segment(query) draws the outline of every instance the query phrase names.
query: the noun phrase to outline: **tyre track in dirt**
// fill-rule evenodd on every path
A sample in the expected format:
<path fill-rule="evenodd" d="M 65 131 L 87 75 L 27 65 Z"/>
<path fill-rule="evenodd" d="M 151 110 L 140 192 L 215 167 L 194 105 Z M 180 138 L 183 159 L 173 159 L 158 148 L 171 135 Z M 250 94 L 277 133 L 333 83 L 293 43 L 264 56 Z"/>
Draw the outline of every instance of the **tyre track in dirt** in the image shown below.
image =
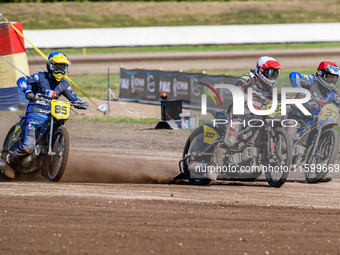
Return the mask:
<path fill-rule="evenodd" d="M 0 241 L 2 254 L 44 254 L 48 253 L 65 254 L 182 254 L 336 254 L 340 251 L 339 227 L 338 220 L 340 215 L 337 194 L 340 183 L 338 180 L 328 184 L 310 185 L 299 183 L 288 183 L 280 189 L 273 189 L 262 183 L 238 183 L 220 184 L 203 187 L 184 185 L 73 183 L 20 182 L 0 183 L 0 201 L 1 205 L 0 216 Z"/>

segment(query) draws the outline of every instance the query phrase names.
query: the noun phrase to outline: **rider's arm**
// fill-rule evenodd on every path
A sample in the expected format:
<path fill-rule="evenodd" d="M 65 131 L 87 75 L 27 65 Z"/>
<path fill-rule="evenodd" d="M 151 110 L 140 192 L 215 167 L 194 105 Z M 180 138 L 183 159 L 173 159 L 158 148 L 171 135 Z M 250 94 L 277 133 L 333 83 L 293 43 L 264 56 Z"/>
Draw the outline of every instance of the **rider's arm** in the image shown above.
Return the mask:
<path fill-rule="evenodd" d="M 39 82 L 39 78 L 38 74 L 35 74 L 31 76 L 27 76 L 21 77 L 17 80 L 17 84 L 18 88 L 26 94 L 28 92 L 32 92 L 34 86 Z"/>
<path fill-rule="evenodd" d="M 73 91 L 70 85 L 65 81 L 65 83 L 64 88 L 65 88 L 62 92 L 62 93 L 69 101 L 73 101 L 82 102 L 82 101 Z"/>
<path fill-rule="evenodd" d="M 292 85 L 292 87 L 300 88 L 304 88 L 309 89 L 310 85 L 311 86 L 315 79 L 315 76 L 311 74 L 309 75 L 304 75 L 300 73 L 296 72 L 291 72 L 289 76 L 290 76 L 290 80 Z"/>
<path fill-rule="evenodd" d="M 32 101 L 36 100 L 36 97 L 33 91 L 35 91 L 34 87 L 38 86 L 39 80 L 39 73 L 37 73 L 30 76 L 20 77 L 17 81 L 17 85 L 20 90 L 24 92 L 26 99 L 30 100 L 28 101 L 34 100 Z"/>
<path fill-rule="evenodd" d="M 335 103 L 340 109 L 340 96 L 337 92 L 336 95 L 334 97 L 332 102 Z"/>
<path fill-rule="evenodd" d="M 251 84 L 251 77 L 249 75 L 245 75 L 243 76 L 237 81 L 236 86 L 240 88 L 245 94 L 247 91 L 248 86 Z"/>
<path fill-rule="evenodd" d="M 68 100 L 74 102 L 78 102 L 77 104 L 73 104 L 73 105 L 75 108 L 84 110 L 85 109 L 89 109 L 89 106 L 87 102 L 80 99 L 79 98 L 72 90 L 68 83 L 67 84 L 67 85 L 62 93 Z"/>

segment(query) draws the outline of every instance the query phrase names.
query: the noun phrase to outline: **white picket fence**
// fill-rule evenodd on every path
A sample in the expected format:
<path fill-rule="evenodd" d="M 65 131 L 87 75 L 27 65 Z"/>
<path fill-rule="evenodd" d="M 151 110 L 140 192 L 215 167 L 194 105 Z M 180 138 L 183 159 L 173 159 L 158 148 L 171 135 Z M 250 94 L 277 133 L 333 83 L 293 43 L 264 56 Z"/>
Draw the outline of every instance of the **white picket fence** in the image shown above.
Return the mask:
<path fill-rule="evenodd" d="M 312 24 L 284 24 L 262 25 L 230 25 L 208 26 L 188 26 L 166 27 L 140 27 L 118 28 L 66 29 L 44 30 L 24 30 L 24 35 L 34 44 L 40 48 L 72 48 L 95 47 L 114 47 L 137 46 L 174 45 L 196 45 L 219 44 L 244 44 L 267 43 L 282 43 L 323 42 L 340 42 L 340 23 L 316 23 Z M 31 48 L 33 47 L 26 42 L 26 48 Z"/>

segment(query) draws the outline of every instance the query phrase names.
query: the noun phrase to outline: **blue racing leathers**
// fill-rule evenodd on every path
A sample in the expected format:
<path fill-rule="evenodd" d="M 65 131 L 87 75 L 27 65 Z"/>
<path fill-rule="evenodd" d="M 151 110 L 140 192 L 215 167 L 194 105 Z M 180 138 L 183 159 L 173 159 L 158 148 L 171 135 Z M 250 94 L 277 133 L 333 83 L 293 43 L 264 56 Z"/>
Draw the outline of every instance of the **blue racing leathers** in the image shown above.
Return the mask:
<path fill-rule="evenodd" d="M 288 128 L 288 133 L 290 137 L 295 138 L 299 136 L 297 132 L 307 122 L 312 121 L 320 112 L 323 106 L 327 104 L 333 103 L 339 107 L 340 105 L 340 98 L 339 94 L 335 91 L 324 88 L 319 82 L 316 76 L 312 74 L 308 75 L 304 75 L 295 71 L 290 74 L 290 80 L 293 87 L 304 88 L 310 91 L 311 95 L 311 99 L 307 102 L 303 104 L 306 109 L 313 115 L 309 116 L 305 116 L 298 108 L 293 105 L 288 111 L 287 118 L 296 120 L 296 126 Z"/>
<path fill-rule="evenodd" d="M 340 98 L 339 94 L 335 91 L 326 89 L 319 84 L 317 77 L 312 74 L 308 75 L 304 75 L 300 73 L 296 72 L 292 72 L 290 75 L 290 80 L 293 87 L 298 87 L 308 89 L 311 93 L 311 100 L 304 104 L 307 110 L 314 116 L 318 115 L 324 105 L 328 104 L 333 103 L 340 108 Z"/>
<path fill-rule="evenodd" d="M 20 156 L 27 156 L 32 153 L 36 145 L 36 139 L 49 129 L 48 115 L 50 114 L 50 106 L 44 101 L 38 100 L 36 101 L 30 101 L 27 107 L 26 116 L 25 137 L 23 143 L 18 146 L 13 153 L 13 155 Z M 68 82 L 63 79 L 58 82 L 47 72 L 39 72 L 30 76 L 22 77 L 17 80 L 17 84 L 20 90 L 26 94 L 32 92 L 36 95 L 38 93 L 49 99 L 57 99 L 63 94 L 69 101 L 81 101 L 78 97 L 72 90 Z"/>

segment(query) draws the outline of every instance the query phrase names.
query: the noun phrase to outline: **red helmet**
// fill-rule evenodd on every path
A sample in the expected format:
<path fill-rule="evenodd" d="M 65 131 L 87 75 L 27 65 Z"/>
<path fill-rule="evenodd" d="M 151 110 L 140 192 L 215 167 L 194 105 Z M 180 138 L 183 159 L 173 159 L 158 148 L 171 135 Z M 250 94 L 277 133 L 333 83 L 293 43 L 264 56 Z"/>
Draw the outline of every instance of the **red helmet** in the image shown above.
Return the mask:
<path fill-rule="evenodd" d="M 277 60 L 271 57 L 266 56 L 262 56 L 258 61 L 256 67 L 255 72 L 257 76 L 261 81 L 261 83 L 264 87 L 264 89 L 268 89 L 275 86 L 276 85 L 276 81 L 280 73 L 279 69 L 283 69 L 283 68 Z"/>
<path fill-rule="evenodd" d="M 337 81 L 340 74 L 338 66 L 334 63 L 329 61 L 324 61 L 320 63 L 316 73 L 317 80 L 318 80 L 320 85 L 328 90 L 335 90 Z"/>

